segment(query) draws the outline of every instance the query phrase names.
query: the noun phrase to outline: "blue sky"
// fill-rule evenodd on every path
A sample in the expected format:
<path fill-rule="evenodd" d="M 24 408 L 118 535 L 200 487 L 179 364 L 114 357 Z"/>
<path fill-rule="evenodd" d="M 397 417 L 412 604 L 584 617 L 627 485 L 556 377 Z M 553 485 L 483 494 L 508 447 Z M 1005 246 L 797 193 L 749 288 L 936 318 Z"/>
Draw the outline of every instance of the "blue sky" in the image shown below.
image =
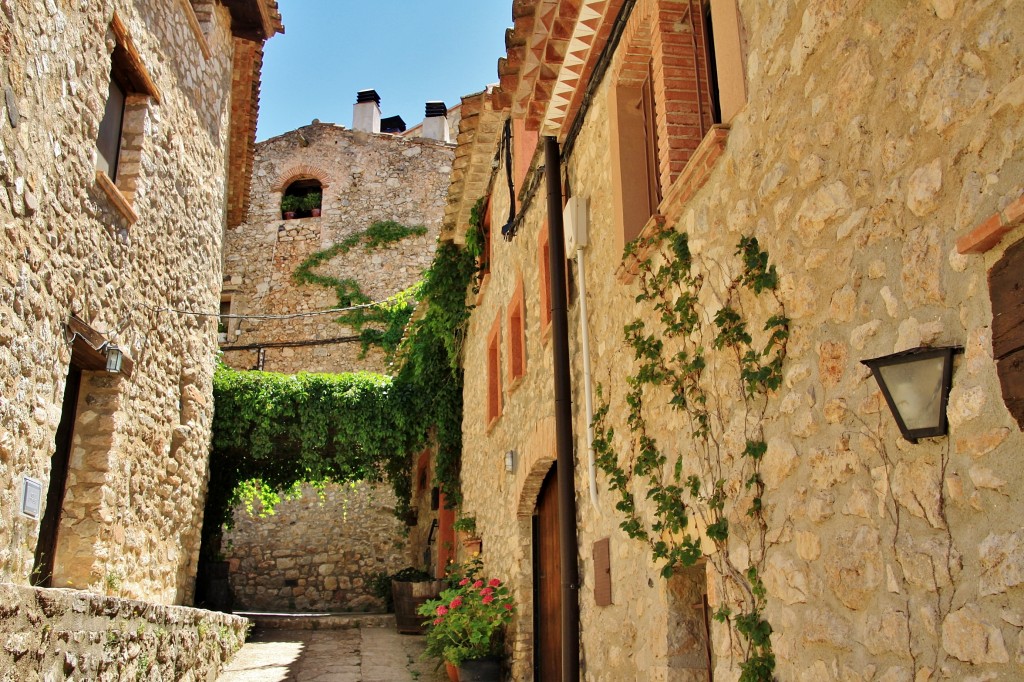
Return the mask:
<path fill-rule="evenodd" d="M 482 90 L 489 83 L 497 82 L 497 59 L 504 54 L 504 29 L 511 25 L 511 0 L 288 0 L 278 0 L 287 34 L 274 36 L 267 44 L 263 70 L 257 140 L 263 140 L 308 124 L 314 119 L 350 126 L 357 90 L 372 88 L 380 94 L 382 116 L 401 115 L 410 127 L 422 121 L 426 100 L 443 100 L 450 108 L 458 104 L 461 96 Z"/>

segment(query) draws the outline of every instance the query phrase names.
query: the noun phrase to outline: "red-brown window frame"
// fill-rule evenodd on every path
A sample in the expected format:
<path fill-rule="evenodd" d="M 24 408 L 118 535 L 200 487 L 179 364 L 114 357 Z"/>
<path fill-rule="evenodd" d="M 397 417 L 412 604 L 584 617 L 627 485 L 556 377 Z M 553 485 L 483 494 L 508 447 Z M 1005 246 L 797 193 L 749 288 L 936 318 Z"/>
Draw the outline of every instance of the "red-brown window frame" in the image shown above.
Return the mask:
<path fill-rule="evenodd" d="M 500 310 L 492 325 L 488 338 L 485 358 L 487 374 L 487 398 L 486 409 L 487 429 L 491 429 L 500 417 L 502 412 L 502 393 L 500 351 L 501 329 L 502 316 Z"/>
<path fill-rule="evenodd" d="M 526 371 L 525 307 L 524 302 L 524 289 L 523 280 L 521 274 L 517 278 L 517 283 L 509 304 L 507 317 L 508 331 L 508 369 L 509 391 L 515 390 Z"/>
<path fill-rule="evenodd" d="M 551 277 L 550 268 L 548 224 L 545 218 L 538 239 L 538 264 L 540 296 L 540 309 L 539 313 L 541 337 L 542 341 L 546 342 L 550 335 L 551 321 L 551 296 L 550 291 Z"/>

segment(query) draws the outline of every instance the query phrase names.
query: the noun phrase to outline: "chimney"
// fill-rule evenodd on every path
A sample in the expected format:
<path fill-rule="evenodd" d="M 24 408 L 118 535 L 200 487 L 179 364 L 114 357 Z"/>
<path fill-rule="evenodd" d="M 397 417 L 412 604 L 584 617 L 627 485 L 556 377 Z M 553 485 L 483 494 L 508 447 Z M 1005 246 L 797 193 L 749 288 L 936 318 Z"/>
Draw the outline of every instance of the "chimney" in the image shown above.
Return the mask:
<path fill-rule="evenodd" d="M 352 130 L 375 133 L 380 133 L 381 114 L 379 106 L 380 97 L 376 91 L 372 89 L 357 91 L 357 101 L 354 106 Z"/>
<path fill-rule="evenodd" d="M 421 137 L 430 139 L 438 140 L 447 143 L 451 143 L 447 115 L 447 109 L 444 103 L 440 101 L 428 101 L 425 107 L 425 118 L 422 125 Z"/>

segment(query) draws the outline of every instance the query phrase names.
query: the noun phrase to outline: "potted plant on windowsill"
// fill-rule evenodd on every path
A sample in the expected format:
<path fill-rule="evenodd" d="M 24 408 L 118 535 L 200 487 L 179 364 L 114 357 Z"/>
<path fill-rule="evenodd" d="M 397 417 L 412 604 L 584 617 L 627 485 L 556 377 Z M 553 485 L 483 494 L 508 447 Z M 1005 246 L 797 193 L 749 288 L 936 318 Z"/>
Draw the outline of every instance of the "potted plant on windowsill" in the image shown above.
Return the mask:
<path fill-rule="evenodd" d="M 297 213 L 301 209 L 302 203 L 302 198 L 295 195 L 286 195 L 282 197 L 281 204 L 281 209 L 284 220 L 290 220 L 295 218 Z"/>
<path fill-rule="evenodd" d="M 318 217 L 321 215 L 322 195 L 320 192 L 311 192 L 302 199 L 301 209 L 309 213 L 311 217 Z"/>
<path fill-rule="evenodd" d="M 482 564 L 478 557 L 465 564 L 464 574 L 450 588 L 443 591 L 438 599 L 429 601 L 420 606 L 419 613 L 427 619 L 427 645 L 424 655 L 435 657 L 458 669 L 458 682 L 500 682 L 505 628 L 510 621 L 515 607 L 508 588 L 497 578 L 488 579 L 480 573 Z"/>

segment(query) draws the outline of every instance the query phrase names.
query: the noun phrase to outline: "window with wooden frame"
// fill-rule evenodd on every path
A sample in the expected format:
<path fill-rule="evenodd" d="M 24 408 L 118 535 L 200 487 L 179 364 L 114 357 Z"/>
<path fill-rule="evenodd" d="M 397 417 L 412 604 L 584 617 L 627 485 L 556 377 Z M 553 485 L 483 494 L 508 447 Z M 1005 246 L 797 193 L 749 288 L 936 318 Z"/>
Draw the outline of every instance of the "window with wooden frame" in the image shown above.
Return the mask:
<path fill-rule="evenodd" d="M 735 0 L 688 0 L 684 2 L 664 0 L 639 0 L 631 16 L 611 67 L 612 86 L 609 90 L 614 214 L 619 224 L 620 245 L 624 247 L 662 214 L 673 220 L 680 207 L 705 181 L 714 161 L 724 149 L 724 133 L 718 124 L 728 124 L 746 102 L 740 25 L 740 17 Z"/>
<path fill-rule="evenodd" d="M 525 373 L 526 362 L 525 349 L 524 299 L 522 275 L 517 278 L 517 284 L 509 304 L 507 317 L 508 325 L 508 359 L 509 391 L 515 390 Z"/>
<path fill-rule="evenodd" d="M 552 317 L 550 288 L 551 280 L 549 252 L 549 241 L 547 220 L 544 220 L 538 240 L 538 264 L 540 296 L 540 309 L 539 313 L 540 321 L 541 338 L 545 343 L 550 334 L 550 329 Z"/>
<path fill-rule="evenodd" d="M 207 37 L 211 30 L 214 22 L 215 2 L 211 0 L 178 0 L 190 29 L 199 46 L 204 59 L 208 60 L 212 55 Z"/>
<path fill-rule="evenodd" d="M 160 93 L 145 67 L 124 24 L 116 13 L 109 27 L 116 43 L 111 58 L 111 66 L 107 96 L 103 117 L 100 121 L 96 144 L 96 175 L 98 183 L 118 211 L 132 224 L 138 219 L 132 206 L 137 189 L 142 163 L 142 155 L 146 118 L 150 102 L 160 104 Z"/>
<path fill-rule="evenodd" d="M 495 319 L 488 337 L 486 357 L 487 369 L 487 428 L 490 429 L 501 415 L 502 409 L 502 393 L 500 363 L 501 315 L 500 310 Z"/>

